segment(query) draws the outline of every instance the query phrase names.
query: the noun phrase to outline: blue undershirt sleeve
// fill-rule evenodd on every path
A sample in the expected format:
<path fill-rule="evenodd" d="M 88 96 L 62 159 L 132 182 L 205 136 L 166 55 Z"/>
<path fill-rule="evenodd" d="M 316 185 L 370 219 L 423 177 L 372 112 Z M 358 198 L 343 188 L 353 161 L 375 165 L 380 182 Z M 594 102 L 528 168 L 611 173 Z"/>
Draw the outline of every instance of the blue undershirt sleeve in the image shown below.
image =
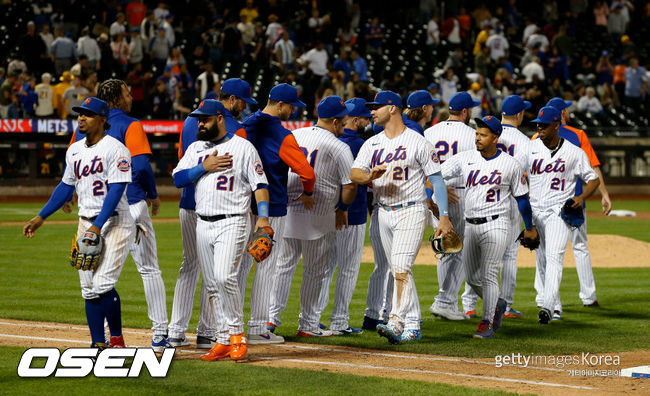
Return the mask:
<path fill-rule="evenodd" d="M 108 191 L 101 210 L 97 217 L 93 223 L 96 226 L 101 229 L 108 218 L 112 216 L 118 206 L 119 202 L 123 195 L 128 183 L 108 183 Z"/>
<path fill-rule="evenodd" d="M 205 172 L 202 162 L 194 167 L 189 169 L 185 169 L 178 172 L 173 175 L 174 183 L 177 188 L 183 188 L 188 186 L 193 183 L 196 183 L 199 179 Z"/>
<path fill-rule="evenodd" d="M 142 154 L 134 156 L 132 159 L 133 175 L 134 178 L 133 182 L 141 185 L 146 194 L 148 199 L 154 199 L 158 197 L 155 181 L 155 177 L 149 161 L 149 154 Z"/>
<path fill-rule="evenodd" d="M 60 182 L 55 189 L 52 194 L 50 198 L 46 204 L 38 214 L 44 219 L 48 217 L 63 206 L 67 202 L 71 200 L 76 187 L 67 184 L 63 182 Z"/>
<path fill-rule="evenodd" d="M 520 196 L 514 198 L 517 200 L 519 210 L 522 216 L 525 226 L 526 230 L 530 230 L 533 226 L 532 221 L 532 210 L 529 199 L 528 194 Z"/>
<path fill-rule="evenodd" d="M 441 172 L 436 173 L 428 176 L 428 178 L 434 188 L 434 193 L 439 210 L 440 216 L 449 216 L 448 207 L 448 203 L 447 188 L 444 182 Z"/>

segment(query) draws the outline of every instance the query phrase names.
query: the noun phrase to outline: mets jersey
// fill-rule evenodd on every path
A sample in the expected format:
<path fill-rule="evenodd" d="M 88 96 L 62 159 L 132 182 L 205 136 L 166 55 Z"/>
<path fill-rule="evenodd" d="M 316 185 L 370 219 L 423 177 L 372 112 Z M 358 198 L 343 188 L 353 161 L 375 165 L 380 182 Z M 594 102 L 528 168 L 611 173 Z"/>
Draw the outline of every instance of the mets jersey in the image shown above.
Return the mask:
<path fill-rule="evenodd" d="M 461 177 L 465 180 L 465 217 L 470 218 L 485 217 L 497 215 L 501 216 L 509 214 L 511 204 L 510 197 L 525 195 L 529 190 L 520 164 L 512 157 L 498 150 L 494 156 L 489 158 L 484 158 L 478 150 L 459 153 L 441 165 L 443 178 L 450 179 Z"/>
<path fill-rule="evenodd" d="M 257 190 L 259 184 L 268 184 L 267 179 L 264 172 L 261 161 L 253 145 L 245 139 L 234 136 L 228 140 L 217 145 L 213 142 L 199 141 L 192 143 L 186 150 L 184 155 L 173 172 L 174 174 L 181 170 L 193 168 L 217 150 L 219 155 L 232 155 L 232 164 L 226 171 L 212 172 L 206 172 L 196 183 L 196 213 L 203 216 L 242 214 L 248 214 L 251 200 L 251 191 Z"/>
<path fill-rule="evenodd" d="M 502 124 L 502 132 L 498 140 L 497 148 L 507 153 L 518 161 L 519 161 L 522 167 L 524 167 L 526 155 L 526 148 L 530 142 L 530 139 L 515 127 L 508 124 Z"/>
<path fill-rule="evenodd" d="M 373 193 L 377 202 L 382 205 L 389 206 L 404 204 L 411 202 L 424 202 L 426 198 L 424 178 L 440 171 L 440 167 L 437 154 L 432 145 L 417 132 L 407 128 L 397 137 L 390 139 L 383 132 L 368 139 L 362 146 L 352 167 L 368 172 L 375 166 L 386 164 L 388 169 L 382 176 L 372 181 Z"/>
<path fill-rule="evenodd" d="M 315 207 L 310 211 L 306 211 L 301 201 L 293 201 L 303 193 L 303 185 L 299 176 L 293 172 L 289 173 L 287 188 L 288 198 L 288 209 L 293 212 L 320 215 L 333 214 L 339 199 L 339 190 L 341 185 L 350 184 L 350 172 L 354 160 L 350 148 L 344 143 L 337 139 L 333 133 L 319 126 L 296 129 L 292 132 L 298 144 L 305 155 L 316 176 L 314 191 Z"/>
<path fill-rule="evenodd" d="M 131 183 L 131 158 L 129 150 L 121 143 L 113 137 L 106 135 L 93 146 L 86 147 L 86 137 L 74 143 L 66 151 L 66 166 L 62 182 L 68 185 L 74 186 L 78 195 L 79 216 L 91 218 L 99 214 L 103 206 L 109 183 Z M 116 209 L 120 211 L 129 211 L 126 193 L 121 198 Z"/>
<path fill-rule="evenodd" d="M 467 125 L 459 121 L 443 121 L 425 130 L 424 133 L 425 139 L 432 144 L 438 155 L 441 164 L 450 158 L 458 153 L 470 150 L 476 150 L 475 140 L 476 138 L 476 131 Z M 461 177 L 448 180 L 448 186 L 461 187 L 465 184 Z"/>
<path fill-rule="evenodd" d="M 579 178 L 586 182 L 599 178 L 591 166 L 587 157 L 583 150 L 560 138 L 561 147 L 552 156 L 550 151 L 539 138 L 530 143 L 527 150 L 526 166 L 530 187 L 530 202 L 534 212 L 541 212 L 550 209 L 559 210 L 566 200 L 574 196 L 576 184 Z"/>

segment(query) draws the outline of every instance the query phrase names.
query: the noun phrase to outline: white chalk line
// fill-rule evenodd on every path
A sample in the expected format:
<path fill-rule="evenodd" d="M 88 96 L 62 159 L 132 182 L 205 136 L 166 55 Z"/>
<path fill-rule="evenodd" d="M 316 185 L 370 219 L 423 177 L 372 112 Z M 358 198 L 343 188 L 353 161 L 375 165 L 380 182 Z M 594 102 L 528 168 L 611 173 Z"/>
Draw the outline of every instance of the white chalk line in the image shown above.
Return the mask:
<path fill-rule="evenodd" d="M 520 383 L 539 386 L 562 387 L 574 389 L 595 390 L 596 388 L 589 387 L 545 382 L 540 382 L 527 380 L 476 375 L 429 370 L 412 369 L 349 363 L 298 359 L 292 359 L 273 357 L 259 357 L 258 360 L 266 360 L 281 361 L 304 364 L 324 365 L 335 366 L 342 366 L 356 368 L 405 372 L 425 374 L 434 374 L 487 380 L 512 383 Z M 17 335 L 0 333 L 0 337 L 26 339 L 44 341 L 63 342 L 79 344 L 88 344 L 88 341 L 43 337 Z M 199 351 L 195 351 L 181 350 L 177 349 L 177 351 L 194 354 L 203 353 Z M 139 347 L 145 348 L 142 346 L 132 346 Z"/>
<path fill-rule="evenodd" d="M 582 386 L 563 384 L 516 379 L 458 373 L 445 372 L 439 371 L 414 369 L 400 368 L 350 363 L 308 360 L 298 359 L 292 359 L 273 357 L 261 357 L 258 359 L 265 360 L 282 361 L 305 364 L 339 366 L 377 370 L 383 370 L 405 372 L 429 374 L 435 374 L 459 377 L 465 377 L 475 379 L 514 383 L 519 383 L 542 386 L 557 387 L 564 387 L 574 389 L 594 390 L 598 388 Z"/>

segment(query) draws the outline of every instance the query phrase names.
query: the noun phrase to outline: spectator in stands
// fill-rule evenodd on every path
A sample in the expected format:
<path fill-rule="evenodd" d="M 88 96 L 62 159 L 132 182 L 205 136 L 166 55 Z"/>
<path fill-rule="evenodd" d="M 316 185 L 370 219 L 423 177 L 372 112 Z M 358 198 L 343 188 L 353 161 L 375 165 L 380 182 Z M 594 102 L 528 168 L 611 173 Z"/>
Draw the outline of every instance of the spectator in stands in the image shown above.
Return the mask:
<path fill-rule="evenodd" d="M 613 78 L 614 86 L 616 92 L 619 98 L 623 98 L 624 96 L 626 81 L 626 70 L 627 68 L 625 64 L 619 61 L 614 68 L 614 74 Z"/>
<path fill-rule="evenodd" d="M 482 28 L 477 35 L 476 38 L 473 50 L 473 55 L 475 56 L 479 55 L 482 51 L 482 48 L 485 47 L 485 43 L 486 43 L 490 35 L 491 26 L 483 26 Z"/>
<path fill-rule="evenodd" d="M 36 80 L 31 74 L 26 80 L 19 92 L 19 97 L 20 105 L 23 110 L 23 117 L 28 118 L 33 118 L 35 114 L 35 107 L 38 101 L 38 96 L 35 92 Z"/>
<path fill-rule="evenodd" d="M 76 76 L 80 76 L 82 80 L 85 80 L 90 73 L 91 70 L 89 66 L 88 59 L 86 55 L 80 55 L 77 63 L 71 67 L 70 72 Z"/>
<path fill-rule="evenodd" d="M 567 34 L 565 25 L 560 25 L 558 32 L 553 38 L 550 45 L 557 47 L 560 54 L 569 57 L 575 56 L 573 42 L 573 38 L 568 35 Z"/>
<path fill-rule="evenodd" d="M 113 58 L 112 51 L 107 33 L 101 33 L 99 37 L 98 44 L 101 54 L 99 70 L 99 76 L 101 80 L 107 79 L 111 76 L 113 63 Z"/>
<path fill-rule="evenodd" d="M 621 15 L 623 16 L 625 24 L 627 30 L 627 26 L 631 19 L 630 16 L 630 12 L 633 12 L 635 8 L 633 4 L 630 0 L 613 0 L 610 8 L 613 9 L 620 5 L 621 11 Z"/>
<path fill-rule="evenodd" d="M 629 65 L 625 71 L 625 99 L 627 103 L 638 111 L 641 110 L 643 101 L 647 91 L 648 83 L 645 68 L 640 65 L 637 57 L 630 59 Z"/>
<path fill-rule="evenodd" d="M 9 58 L 9 61 L 7 67 L 7 72 L 11 73 L 16 72 L 18 75 L 29 70 L 26 63 L 22 59 L 20 53 L 12 53 Z"/>
<path fill-rule="evenodd" d="M 20 38 L 18 45 L 21 51 L 23 57 L 32 72 L 40 72 L 44 70 L 42 61 L 46 55 L 46 49 L 43 41 L 40 36 L 36 34 L 36 27 L 34 21 L 29 21 L 27 24 L 27 30 L 25 35 Z"/>
<path fill-rule="evenodd" d="M 72 85 L 64 93 L 62 98 L 64 103 L 64 118 L 72 120 L 76 120 L 78 114 L 71 109 L 74 107 L 80 106 L 83 102 L 88 96 L 89 92 L 82 84 L 81 79 L 76 75 L 72 80 Z"/>
<path fill-rule="evenodd" d="M 141 37 L 144 43 L 148 43 L 155 37 L 156 33 L 157 26 L 157 22 L 153 11 L 147 11 L 145 17 L 140 25 L 140 31 Z"/>
<path fill-rule="evenodd" d="M 464 55 L 462 47 L 456 47 L 456 50 L 450 51 L 448 56 L 443 66 L 444 69 L 453 69 L 455 74 L 462 77 L 464 70 L 464 66 L 463 62 Z"/>
<path fill-rule="evenodd" d="M 180 66 L 186 64 L 186 61 L 179 47 L 173 47 L 165 65 L 171 68 L 171 72 L 174 76 L 180 74 L 181 69 Z"/>
<path fill-rule="evenodd" d="M 483 46 L 480 53 L 475 56 L 474 61 L 474 72 L 475 72 L 483 76 L 487 76 L 491 75 L 490 70 L 491 64 L 491 60 L 489 55 L 490 49 L 487 47 Z"/>
<path fill-rule="evenodd" d="M 130 69 L 136 64 L 144 62 L 145 45 L 140 34 L 140 30 L 139 25 L 131 28 L 130 34 L 129 49 L 129 58 L 128 60 Z"/>
<path fill-rule="evenodd" d="M 320 41 L 331 38 L 324 36 L 325 26 L 330 23 L 330 16 L 328 15 L 321 17 L 318 9 L 314 8 L 311 13 L 311 16 L 308 20 L 308 26 L 310 30 L 310 37 L 312 42 Z"/>
<path fill-rule="evenodd" d="M 41 0 L 33 1 L 31 5 L 34 16 L 34 20 L 37 27 L 44 25 L 49 24 L 51 15 L 53 11 L 53 8 L 51 3 L 47 1 Z"/>
<path fill-rule="evenodd" d="M 484 108 L 487 104 L 485 99 L 485 90 L 481 88 L 481 85 L 477 82 L 473 82 L 471 85 L 469 90 L 467 91 L 472 99 L 479 102 L 481 104 L 478 106 L 476 106 L 471 109 L 471 119 L 477 118 L 481 118 L 482 114 L 485 109 Z"/>
<path fill-rule="evenodd" d="M 157 7 L 153 12 L 156 23 L 158 24 L 162 23 L 166 15 L 169 14 L 169 11 L 166 3 L 162 2 L 159 2 Z"/>
<path fill-rule="evenodd" d="M 458 20 L 460 28 L 461 40 L 464 41 L 469 37 L 471 28 L 472 22 L 471 16 L 469 15 L 464 7 L 461 7 L 458 13 Z"/>
<path fill-rule="evenodd" d="M 495 27 L 494 33 L 490 35 L 485 45 L 490 49 L 490 57 L 493 61 L 497 61 L 501 57 L 506 56 L 509 45 L 508 41 L 503 35 L 503 30 L 501 26 Z"/>
<path fill-rule="evenodd" d="M 461 43 L 461 30 L 459 21 L 458 17 L 455 13 L 444 21 L 441 27 L 441 35 L 446 38 L 450 45 L 453 47 L 459 46 Z"/>
<path fill-rule="evenodd" d="M 348 22 L 338 29 L 337 36 L 338 42 L 341 48 L 342 48 L 349 52 L 357 42 L 357 33 L 353 30 Z"/>
<path fill-rule="evenodd" d="M 196 80 L 197 92 L 197 98 L 200 99 L 204 98 L 209 91 L 219 92 L 219 78 L 217 74 L 213 72 L 213 64 L 209 62 L 204 65 L 204 72 L 199 75 Z"/>
<path fill-rule="evenodd" d="M 142 63 L 138 63 L 133 65 L 131 70 L 126 78 L 126 84 L 131 88 L 132 106 L 130 114 L 132 117 L 141 118 L 145 113 L 145 93 L 147 90 L 146 86 L 148 82 L 152 77 L 152 73 L 148 72 L 142 74 Z"/>
<path fill-rule="evenodd" d="M 506 70 L 507 70 L 510 75 L 514 75 L 514 70 L 513 66 L 510 62 L 506 56 L 503 56 L 498 59 L 496 64 L 495 66 L 497 69 L 502 68 Z"/>
<path fill-rule="evenodd" d="M 61 75 L 65 70 L 69 70 L 76 60 L 78 54 L 75 43 L 71 40 L 72 34 L 69 32 L 65 33 L 66 36 L 60 35 L 60 31 L 55 30 L 55 37 L 57 32 L 59 32 L 59 34 L 50 47 L 51 58 L 54 63 L 54 67 L 57 75 Z"/>
<path fill-rule="evenodd" d="M 71 87 L 72 74 L 68 71 L 64 71 L 59 79 L 59 83 L 52 87 L 53 91 L 53 105 L 55 109 L 56 116 L 60 118 L 65 118 L 65 111 L 64 104 L 63 95 L 67 89 Z"/>
<path fill-rule="evenodd" d="M 595 80 L 596 77 L 594 73 L 594 68 L 593 63 L 587 55 L 583 55 L 579 64 L 576 69 L 577 73 L 576 75 L 576 79 L 587 85 L 591 85 Z"/>
<path fill-rule="evenodd" d="M 621 53 L 621 57 L 626 63 L 633 57 L 637 57 L 637 48 L 635 44 L 631 41 L 629 35 L 623 35 L 621 38 L 621 46 L 622 44 Z"/>
<path fill-rule="evenodd" d="M 255 26 L 252 22 L 248 22 L 246 15 L 240 15 L 240 22 L 236 25 L 241 34 L 243 43 L 247 48 L 247 53 L 251 53 L 253 49 L 253 41 L 255 37 Z"/>
<path fill-rule="evenodd" d="M 169 55 L 171 48 L 170 44 L 166 37 L 166 30 L 161 27 L 157 29 L 157 35 L 151 39 L 148 45 L 148 51 L 150 55 L 152 61 L 154 65 L 158 70 L 158 74 L 163 69 Z"/>
<path fill-rule="evenodd" d="M 538 27 L 531 19 L 526 19 L 525 22 L 525 26 L 522 35 L 522 44 L 527 47 L 527 44 L 529 37 L 537 31 Z"/>
<path fill-rule="evenodd" d="M 320 41 L 316 43 L 315 47 L 305 53 L 298 59 L 298 63 L 303 67 L 308 68 L 311 73 L 319 80 L 327 74 L 328 70 L 327 63 L 328 65 L 328 55 L 324 48 L 324 43 Z"/>
<path fill-rule="evenodd" d="M 109 36 L 114 37 L 122 33 L 126 33 L 126 29 L 125 25 L 126 21 L 126 16 L 121 12 L 117 14 L 117 18 L 116 21 L 111 24 L 109 31 Z"/>
<path fill-rule="evenodd" d="M 427 24 L 427 39 L 426 44 L 431 50 L 436 47 L 440 44 L 440 40 L 439 17 L 435 14 L 433 14 Z"/>
<path fill-rule="evenodd" d="M 155 85 L 154 91 L 150 96 L 149 102 L 151 115 L 154 119 L 165 120 L 170 118 L 171 113 L 173 105 L 173 101 L 171 99 L 169 94 L 166 89 L 164 81 L 158 80 Z"/>
<path fill-rule="evenodd" d="M 171 47 L 172 47 L 176 44 L 175 37 L 175 32 L 173 26 L 174 19 L 174 15 L 170 13 L 168 13 L 160 24 L 159 27 L 164 28 L 166 33 L 166 37 Z"/>
<path fill-rule="evenodd" d="M 601 100 L 601 104 L 605 107 L 608 106 L 612 106 L 616 108 L 620 107 L 620 100 L 617 93 L 614 89 L 612 84 L 606 83 L 605 84 L 598 86 L 597 90 Z"/>
<path fill-rule="evenodd" d="M 358 75 L 361 82 L 368 83 L 368 67 L 365 59 L 360 56 L 357 49 L 352 49 L 350 56 L 354 72 Z"/>
<path fill-rule="evenodd" d="M 130 50 L 129 46 L 125 39 L 125 33 L 120 33 L 112 37 L 111 48 L 113 56 L 115 66 L 118 72 L 119 72 L 120 78 L 124 78 L 126 76 L 128 69 L 128 62 Z"/>
<path fill-rule="evenodd" d="M 441 81 L 440 85 L 441 89 L 441 99 L 444 104 L 448 104 L 450 99 L 458 90 L 457 83 L 458 85 L 459 80 L 458 76 L 455 75 L 453 69 L 447 69 L 445 73 L 445 77 Z"/>
<path fill-rule="evenodd" d="M 0 87 L 0 118 L 3 119 L 8 118 L 8 114 L 9 108 L 12 102 L 13 86 L 18 83 L 18 79 L 19 73 L 15 72 L 7 72 L 7 76 Z"/>
<path fill-rule="evenodd" d="M 248 22 L 254 23 L 253 22 L 259 17 L 259 13 L 257 8 L 258 7 L 254 5 L 254 0 L 246 0 L 246 6 L 240 10 L 239 15 L 242 16 L 242 15 L 246 17 Z"/>
<path fill-rule="evenodd" d="M 188 72 L 187 65 L 183 62 L 179 67 L 179 73 L 174 75 L 177 81 L 177 84 L 183 89 L 187 90 L 188 94 L 189 94 L 190 98 L 195 98 L 196 92 L 196 88 L 193 76 Z"/>
<path fill-rule="evenodd" d="M 276 42 L 274 48 L 275 58 L 280 66 L 280 70 L 285 73 L 289 70 L 295 70 L 296 50 L 294 43 L 290 39 L 290 35 L 288 30 L 282 31 L 282 38 Z"/>
<path fill-rule="evenodd" d="M 279 34 L 280 30 L 283 28 L 281 24 L 278 23 L 278 16 L 274 14 L 270 14 L 268 17 L 269 24 L 268 25 L 265 32 L 266 40 L 266 47 L 270 49 L 274 49 L 274 44 L 275 46 L 276 39 Z M 283 29 L 288 30 L 289 29 Z"/>
<path fill-rule="evenodd" d="M 532 48 L 539 44 L 539 50 L 544 53 L 548 52 L 549 47 L 550 43 L 548 39 L 541 29 L 536 28 L 534 32 L 529 36 L 525 44 L 528 48 Z"/>
<path fill-rule="evenodd" d="M 344 74 L 344 83 L 347 83 L 350 77 L 352 71 L 352 67 L 348 59 L 348 53 L 343 47 L 340 52 L 339 58 L 334 62 L 332 68 L 336 71 L 342 71 Z M 344 96 L 338 95 L 342 97 Z"/>
<path fill-rule="evenodd" d="M 18 119 L 23 118 L 22 110 L 21 107 L 18 93 L 11 91 L 10 102 L 7 111 L 7 117 L 5 118 L 12 119 Z"/>
<path fill-rule="evenodd" d="M 144 0 L 133 0 L 126 6 L 126 12 L 129 26 L 131 29 L 135 27 L 140 27 L 147 13 L 147 8 L 143 1 Z"/>
<path fill-rule="evenodd" d="M 35 90 L 38 100 L 35 112 L 36 117 L 41 118 L 50 118 L 54 116 L 53 97 L 53 92 L 52 87 L 50 84 L 53 76 L 49 73 L 43 73 L 41 77 L 41 83 L 35 86 Z"/>
<path fill-rule="evenodd" d="M 41 33 L 40 31 L 39 35 L 44 43 L 46 48 L 46 54 L 49 58 L 51 56 L 50 47 L 54 40 L 54 36 L 53 35 L 50 31 L 50 25 L 48 24 L 44 24 L 41 28 Z"/>
<path fill-rule="evenodd" d="M 99 46 L 97 42 L 94 38 L 90 36 L 90 31 L 89 27 L 84 27 L 81 32 L 81 36 L 77 42 L 77 49 L 79 56 L 83 55 L 87 56 L 88 62 L 90 68 L 96 70 L 99 68 L 101 57 L 101 52 Z"/>
<path fill-rule="evenodd" d="M 565 82 L 570 81 L 570 75 L 568 65 L 569 62 L 567 57 L 560 54 L 557 47 L 552 47 L 551 54 L 548 59 L 549 78 L 560 77 L 564 83 Z"/>
<path fill-rule="evenodd" d="M 383 28 L 380 26 L 378 17 L 373 17 L 370 26 L 365 27 L 366 52 L 372 54 L 377 54 L 381 55 L 382 51 L 384 32 Z"/>
<path fill-rule="evenodd" d="M 606 1 L 596 0 L 593 10 L 594 18 L 595 25 L 599 32 L 606 31 L 608 24 L 608 16 L 610 12 L 608 5 Z"/>
<path fill-rule="evenodd" d="M 230 20 L 227 23 L 225 28 L 221 34 L 219 40 L 219 45 L 222 51 L 223 62 L 228 62 L 239 61 L 246 52 L 240 31 L 236 28 L 236 21 Z"/>
<path fill-rule="evenodd" d="M 542 13 L 542 20 L 547 21 L 552 23 L 558 20 L 558 16 L 557 2 L 554 0 L 547 0 L 543 2 Z"/>
<path fill-rule="evenodd" d="M 174 112 L 175 112 L 174 117 L 176 119 L 185 119 L 190 112 L 192 112 L 193 103 L 188 90 L 180 86 L 180 85 L 176 85 L 174 99 L 172 107 Z"/>
<path fill-rule="evenodd" d="M 99 85 L 97 72 L 91 70 L 88 76 L 83 83 L 86 88 L 89 92 L 89 96 L 91 97 L 96 96 Z"/>
<path fill-rule="evenodd" d="M 541 62 L 539 57 L 534 57 L 532 62 L 528 64 L 522 69 L 521 73 L 525 78 L 525 83 L 532 83 L 534 79 L 541 80 L 545 80 L 544 70 L 540 63 Z"/>
<path fill-rule="evenodd" d="M 534 57 L 540 57 L 540 59 L 542 54 L 540 50 L 541 43 L 540 45 L 539 43 L 532 47 L 533 48 L 528 47 L 527 46 L 526 51 L 520 60 L 520 64 L 518 65 L 522 68 L 525 67 L 528 63 L 532 62 Z"/>
<path fill-rule="evenodd" d="M 622 5 L 617 5 L 613 7 L 613 12 L 609 14 L 608 21 L 608 33 L 611 35 L 615 42 L 618 42 L 621 36 L 625 33 L 626 29 L 626 20 L 622 12 Z"/>
<path fill-rule="evenodd" d="M 427 86 L 427 90 L 433 99 L 440 100 L 441 102 L 441 96 L 439 92 L 439 85 L 435 83 L 431 83 Z"/>
<path fill-rule="evenodd" d="M 197 45 L 194 49 L 190 57 L 189 58 L 190 62 L 188 64 L 188 69 L 192 76 L 198 76 L 202 71 L 204 64 L 208 62 L 208 58 L 202 45 Z"/>
<path fill-rule="evenodd" d="M 579 111 L 585 112 L 594 114 L 603 112 L 603 107 L 599 99 L 595 95 L 595 89 L 592 87 L 586 87 L 586 95 L 581 97 L 578 102 L 577 106 Z"/>
<path fill-rule="evenodd" d="M 255 37 L 254 37 L 251 51 L 249 53 L 252 61 L 260 64 L 264 64 L 268 63 L 268 55 L 275 55 L 271 52 L 266 50 L 265 44 L 266 40 L 265 32 L 264 27 L 261 22 L 256 22 L 255 27 Z"/>

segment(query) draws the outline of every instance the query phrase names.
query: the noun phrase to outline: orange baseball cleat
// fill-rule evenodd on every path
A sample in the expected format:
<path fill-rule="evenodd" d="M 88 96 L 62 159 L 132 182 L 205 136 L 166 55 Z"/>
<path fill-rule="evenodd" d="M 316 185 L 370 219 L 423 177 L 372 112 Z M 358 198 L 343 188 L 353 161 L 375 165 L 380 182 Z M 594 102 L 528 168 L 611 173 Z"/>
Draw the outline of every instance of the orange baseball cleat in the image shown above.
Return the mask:
<path fill-rule="evenodd" d="M 201 356 L 200 359 L 206 361 L 214 361 L 222 359 L 229 356 L 232 350 L 232 346 L 218 343 L 215 344 L 210 350 L 207 354 Z"/>
<path fill-rule="evenodd" d="M 247 354 L 247 340 L 244 333 L 237 335 L 231 335 L 230 338 L 231 345 L 232 347 L 230 353 L 230 357 L 234 360 L 240 360 L 245 358 Z"/>

